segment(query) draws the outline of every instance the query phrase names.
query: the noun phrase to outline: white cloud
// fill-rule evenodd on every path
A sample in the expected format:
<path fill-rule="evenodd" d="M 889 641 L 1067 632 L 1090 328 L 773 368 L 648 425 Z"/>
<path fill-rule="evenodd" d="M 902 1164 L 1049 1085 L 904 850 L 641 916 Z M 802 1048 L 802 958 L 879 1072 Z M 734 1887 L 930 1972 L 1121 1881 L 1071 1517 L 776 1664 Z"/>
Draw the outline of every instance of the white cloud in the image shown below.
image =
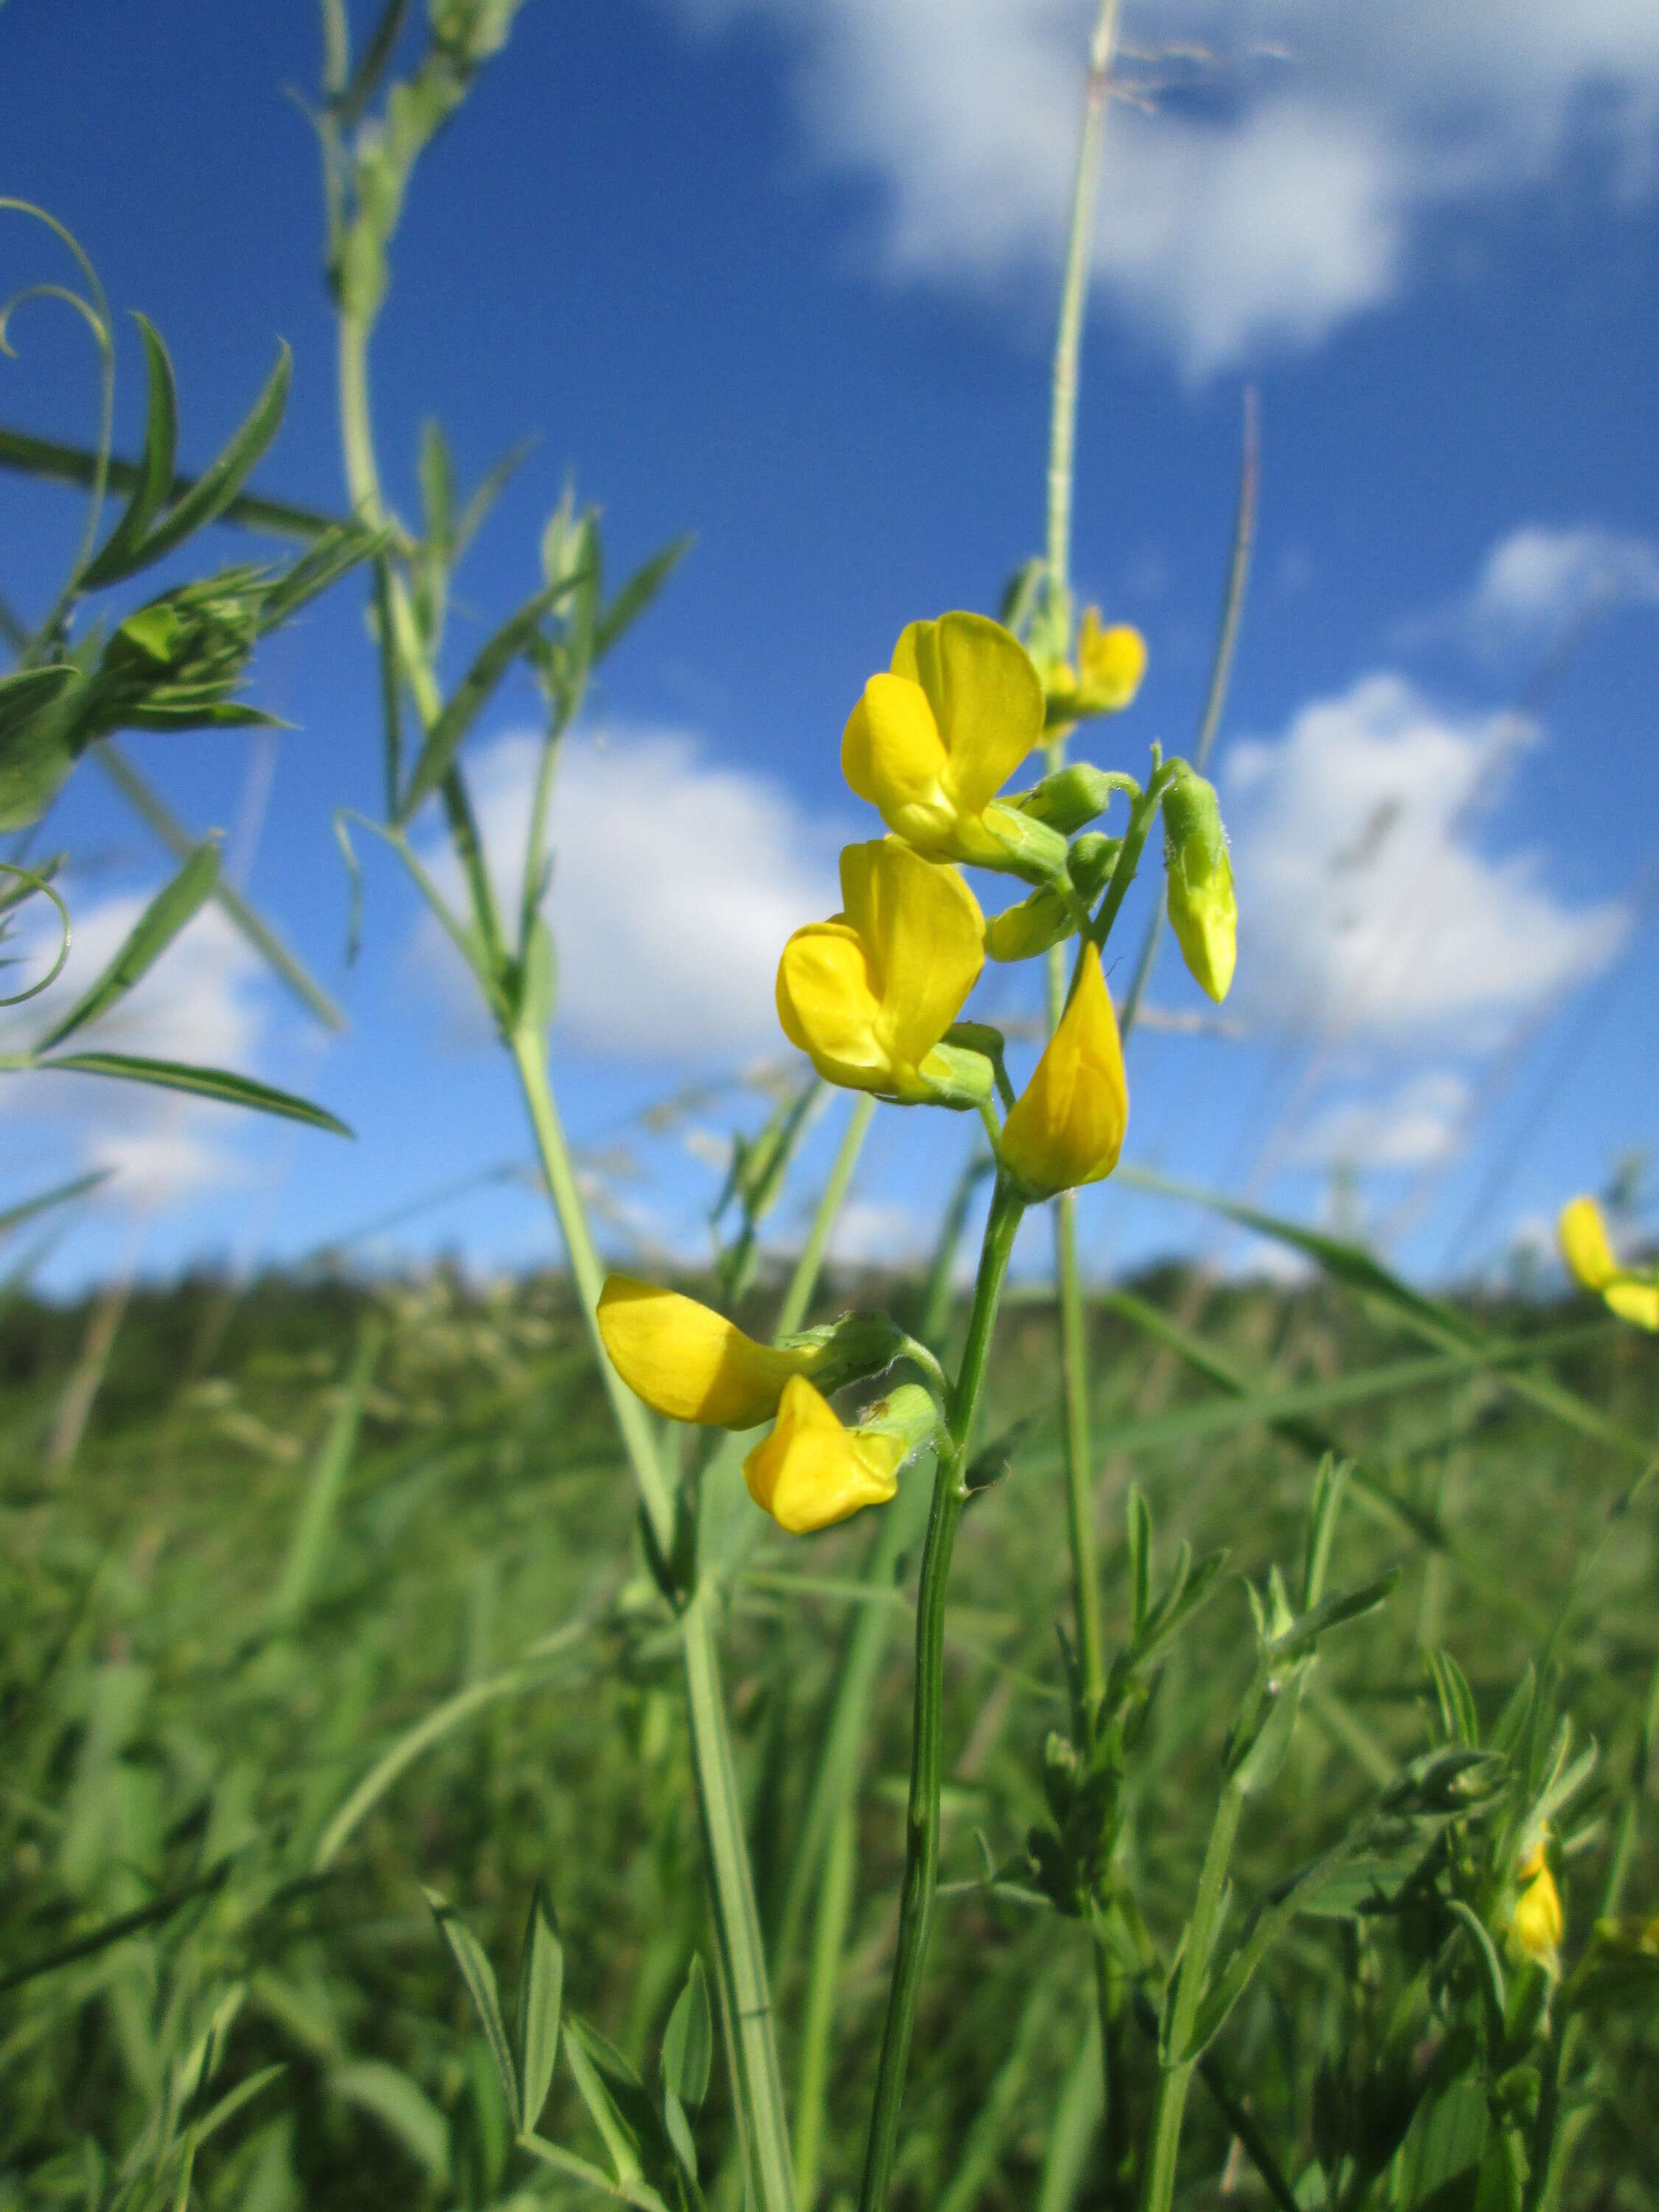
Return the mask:
<path fill-rule="evenodd" d="M 792 929 L 836 909 L 835 824 L 809 823 L 782 789 L 749 774 L 708 762 L 691 737 L 675 730 L 635 729 L 568 740 L 558 766 L 552 812 L 553 881 L 548 911 L 558 956 L 557 1024 L 582 1047 L 647 1060 L 726 1060 L 778 1039 L 773 996 L 779 952 Z M 516 732 L 478 753 L 472 778 L 475 802 L 494 877 L 512 911 L 538 740 Z M 418 940 L 422 964 L 440 939 L 429 924 Z M 428 853 L 447 889 L 454 889 L 453 866 Z M 452 959 L 444 971 L 470 994 Z"/>
<path fill-rule="evenodd" d="M 1615 191 L 1650 190 L 1659 128 L 1659 9 L 1645 0 L 1395 0 L 1380 6 L 1245 0 L 1128 0 L 1124 40 L 1140 47 L 1197 46 L 1208 60 L 1124 57 L 1123 76 L 1153 90 L 1157 112 L 1115 106 L 1109 125 L 1096 267 L 1115 301 L 1197 376 L 1275 345 L 1306 345 L 1400 286 L 1422 216 L 1438 207 L 1475 203 L 1548 177 L 1571 149 L 1595 143 L 1611 154 Z M 757 14 L 786 22 L 797 38 L 799 97 L 819 159 L 881 187 L 880 250 L 891 272 L 980 283 L 1058 259 L 1075 141 L 1081 64 L 1096 0 L 676 0 L 682 11 L 708 23 Z"/>
<path fill-rule="evenodd" d="M 1638 536 L 1591 526 L 1555 529 L 1531 524 L 1516 529 L 1494 545 L 1483 562 L 1469 603 L 1468 617 L 1479 639 L 1556 630 L 1599 603 L 1607 609 L 1620 605 L 1659 605 L 1659 544 Z"/>
<path fill-rule="evenodd" d="M 91 1077 L 23 1074 L 0 1083 L 0 1109 L 57 1149 L 67 1138 L 82 1165 L 114 1170 L 110 1195 L 117 1202 L 145 1212 L 237 1176 L 237 1124 L 245 1119 L 232 1109 L 135 1084 Z M 263 963 L 216 906 L 209 905 L 194 918 L 151 970 L 111 1012 L 76 1036 L 76 1045 L 255 1073 L 267 1028 Z M 88 901 L 71 883 L 64 890 L 74 923 L 72 950 L 61 977 L 40 996 L 0 1016 L 0 1049 L 18 1050 L 44 1034 L 99 974 L 128 934 L 155 889 Z M 56 944 L 41 915 L 27 942 L 35 948 Z"/>
<path fill-rule="evenodd" d="M 1352 1097 L 1328 1107 L 1304 1133 L 1297 1147 L 1301 1164 L 1327 1169 L 1405 1170 L 1424 1167 L 1443 1158 L 1453 1147 L 1473 1095 L 1468 1079 L 1450 1070 L 1430 1070 L 1414 1077 L 1386 1097 Z"/>
<path fill-rule="evenodd" d="M 1462 716 L 1437 708 L 1396 674 L 1365 676 L 1344 695 L 1309 704 L 1277 742 L 1247 742 L 1232 749 L 1226 776 L 1241 912 L 1238 999 L 1248 1017 L 1291 1030 L 1397 1045 L 1454 1037 L 1462 1048 L 1476 1048 L 1496 1026 L 1603 967 L 1620 945 L 1627 917 L 1615 904 L 1569 907 L 1549 889 L 1538 854 L 1487 854 L 1473 837 L 1480 799 L 1527 732 L 1511 715 Z"/>

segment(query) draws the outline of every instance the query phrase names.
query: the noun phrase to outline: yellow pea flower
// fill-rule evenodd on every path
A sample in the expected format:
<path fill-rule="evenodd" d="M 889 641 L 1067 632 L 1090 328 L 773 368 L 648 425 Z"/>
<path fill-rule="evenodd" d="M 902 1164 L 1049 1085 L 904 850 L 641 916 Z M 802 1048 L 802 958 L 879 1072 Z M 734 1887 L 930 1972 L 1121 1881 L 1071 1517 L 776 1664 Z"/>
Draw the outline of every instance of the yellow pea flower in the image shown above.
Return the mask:
<path fill-rule="evenodd" d="M 1553 1960 L 1564 1931 L 1565 1917 L 1559 1894 L 1547 1861 L 1544 1844 L 1540 1842 L 1525 1855 L 1516 1870 L 1522 1887 L 1510 1921 L 1510 1936 L 1515 1947 L 1527 1958 L 1544 1964 Z"/>
<path fill-rule="evenodd" d="M 1000 1145 L 1003 1164 L 1028 1190 L 1046 1196 L 1108 1176 L 1117 1163 L 1127 1127 L 1128 1101 L 1121 1036 L 1097 949 L 1091 942 L 1083 950 L 1066 1007 L 1027 1086 L 1008 1115 Z"/>
<path fill-rule="evenodd" d="M 815 1369 L 826 1351 L 821 1345 L 781 1350 L 759 1343 L 711 1308 L 682 1294 L 623 1275 L 611 1274 L 604 1284 L 596 1311 L 599 1330 L 612 1364 L 630 1389 L 657 1412 L 676 1420 L 735 1430 L 751 1428 L 773 1417 L 787 1383 Z"/>
<path fill-rule="evenodd" d="M 897 1488 L 897 1469 L 908 1449 L 903 1436 L 847 1427 L 811 1382 L 798 1374 L 785 1384 L 773 1430 L 745 1458 L 744 1479 L 752 1499 L 791 1534 L 809 1533 L 839 1522 L 866 1506 L 890 1502 Z"/>
<path fill-rule="evenodd" d="M 1584 1287 L 1601 1296 L 1610 1310 L 1620 1317 L 1650 1330 L 1659 1331 L 1659 1282 L 1621 1269 L 1613 1254 L 1601 1212 L 1593 1197 L 1579 1195 L 1562 1208 L 1558 1223 L 1559 1238 L 1571 1273 Z"/>
<path fill-rule="evenodd" d="M 989 1094 L 990 1069 L 981 1057 L 940 1043 L 974 986 L 983 963 L 983 919 L 974 895 L 954 869 L 934 866 L 903 844 L 890 838 L 847 847 L 840 856 L 843 913 L 796 932 L 785 945 L 777 976 L 776 1006 L 784 1031 L 828 1081 L 905 1102 L 971 1103 Z"/>
<path fill-rule="evenodd" d="M 1044 734 L 1045 705 L 1042 682 L 1029 655 L 1010 631 L 981 615 L 953 611 L 935 621 L 912 623 L 900 635 L 889 672 L 872 677 L 845 727 L 842 751 L 842 772 L 854 792 L 877 807 L 890 830 L 932 858 L 1053 874 L 1065 863 L 1064 839 L 1010 806 L 993 804 L 995 795 Z"/>
<path fill-rule="evenodd" d="M 1128 624 L 1103 626 L 1098 608 L 1091 605 L 1085 610 L 1079 623 L 1076 669 L 1062 662 L 1052 673 L 1047 717 L 1051 723 L 1120 711 L 1131 704 L 1143 679 L 1148 654 L 1142 634 Z"/>

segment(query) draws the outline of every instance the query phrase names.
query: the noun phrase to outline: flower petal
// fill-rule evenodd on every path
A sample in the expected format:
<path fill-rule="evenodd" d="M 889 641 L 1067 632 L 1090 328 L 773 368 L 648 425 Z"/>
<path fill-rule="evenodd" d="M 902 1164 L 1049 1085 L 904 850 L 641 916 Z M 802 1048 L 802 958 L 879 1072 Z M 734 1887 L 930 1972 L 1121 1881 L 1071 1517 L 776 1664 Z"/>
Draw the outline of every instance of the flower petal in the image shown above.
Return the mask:
<path fill-rule="evenodd" d="M 969 612 L 951 612 L 934 622 L 913 623 L 901 635 L 893 657 L 892 673 L 919 683 L 927 696 L 949 759 L 951 787 L 963 812 L 975 815 L 1000 788 L 1043 735 L 1045 708 L 1042 683 L 1030 656 L 1009 630 L 986 617 Z"/>
<path fill-rule="evenodd" d="M 1115 1013 L 1103 975 L 1097 946 L 1085 946 L 1068 1004 L 1027 1086 L 1007 1116 L 1000 1147 L 1004 1164 L 1030 1190 L 1049 1194 L 1108 1176 L 1117 1163 L 1127 1126 L 1128 1103 L 1121 1039 Z"/>
<path fill-rule="evenodd" d="M 787 940 L 780 961 L 776 986 L 776 1002 L 781 1024 L 791 1042 L 805 1052 L 825 1079 L 853 1088 L 881 1089 L 890 1067 L 881 1028 L 883 1012 L 868 946 L 846 917 L 837 917 L 799 929 Z"/>
<path fill-rule="evenodd" d="M 1558 1219 L 1558 1234 L 1570 1269 L 1586 1289 L 1601 1291 L 1619 1271 L 1599 1207 L 1592 1197 L 1578 1196 L 1564 1206 Z"/>
<path fill-rule="evenodd" d="M 905 1451 L 903 1441 L 896 1436 L 848 1431 L 817 1389 L 799 1376 L 785 1386 L 774 1428 L 744 1460 L 744 1479 L 752 1498 L 789 1533 L 808 1533 L 841 1522 L 867 1505 L 888 1502 L 896 1492 L 896 1468 Z"/>
<path fill-rule="evenodd" d="M 955 868 L 931 863 L 893 839 L 848 847 L 842 854 L 842 882 L 848 917 L 868 954 L 872 983 L 881 1003 L 878 1031 L 890 1061 L 901 1070 L 915 1071 L 955 1021 L 983 965 L 983 918 L 974 895 Z"/>
<path fill-rule="evenodd" d="M 949 809 L 941 783 L 949 763 L 946 751 L 927 694 L 918 683 L 900 676 L 880 672 L 870 679 L 844 730 L 842 751 L 842 773 L 854 793 L 877 807 L 889 824 L 902 808 Z"/>
<path fill-rule="evenodd" d="M 798 1378 L 820 1357 L 818 1346 L 781 1351 L 757 1342 L 711 1308 L 683 1295 L 633 1278 L 614 1274 L 607 1278 L 597 1306 L 597 1325 L 612 1364 L 632 1391 L 657 1411 L 674 1419 L 736 1430 L 752 1428 L 772 1416 L 790 1379 Z"/>

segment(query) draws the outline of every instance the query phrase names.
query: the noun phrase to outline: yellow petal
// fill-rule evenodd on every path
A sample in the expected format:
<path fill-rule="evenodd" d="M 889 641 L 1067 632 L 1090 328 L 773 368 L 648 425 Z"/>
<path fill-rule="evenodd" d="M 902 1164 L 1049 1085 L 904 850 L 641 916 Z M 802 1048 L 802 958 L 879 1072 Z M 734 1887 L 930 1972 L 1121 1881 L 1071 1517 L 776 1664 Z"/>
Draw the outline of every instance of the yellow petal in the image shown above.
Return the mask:
<path fill-rule="evenodd" d="M 963 814 L 976 816 L 1043 736 L 1045 708 L 1042 682 L 1029 655 L 1009 630 L 982 615 L 953 611 L 933 622 L 911 623 L 902 635 L 893 654 L 892 674 L 919 683 L 927 697 L 949 761 L 949 787 Z"/>
<path fill-rule="evenodd" d="M 902 1087 L 957 1018 L 983 964 L 983 918 L 974 896 L 955 868 L 930 863 L 902 844 L 889 838 L 848 847 L 841 857 L 842 885 L 848 921 L 856 932 L 868 962 L 870 981 L 881 1006 L 876 1030 Z"/>
<path fill-rule="evenodd" d="M 1201 860 L 1194 854 L 1170 863 L 1168 878 L 1168 909 L 1171 924 L 1190 974 L 1214 1003 L 1225 999 L 1234 974 L 1237 953 L 1237 902 L 1230 862 L 1224 848 L 1212 869 L 1200 875 Z"/>
<path fill-rule="evenodd" d="M 1602 1294 L 1608 1309 L 1621 1318 L 1650 1331 L 1659 1332 L 1659 1284 L 1632 1278 L 1620 1278 L 1607 1286 Z"/>
<path fill-rule="evenodd" d="M 614 1274 L 607 1278 L 596 1309 L 599 1330 L 612 1364 L 631 1390 L 655 1410 L 674 1419 L 736 1430 L 753 1427 L 774 1415 L 787 1382 L 802 1375 L 820 1356 L 817 1346 L 782 1351 L 757 1343 L 712 1309 L 687 1297 L 635 1279 Z"/>
<path fill-rule="evenodd" d="M 1028 1085 L 1009 1114 L 1000 1146 L 1004 1164 L 1029 1189 L 1048 1194 L 1108 1176 L 1117 1163 L 1127 1125 L 1127 1092 L 1119 1029 L 1096 945 L 1090 944 L 1083 952 L 1069 1001 Z"/>
<path fill-rule="evenodd" d="M 786 943 L 777 974 L 776 1002 L 781 1024 L 791 1042 L 806 1053 L 825 1079 L 852 1088 L 879 1090 L 888 1086 L 892 1069 L 880 1029 L 882 1010 L 867 950 L 854 927 L 842 916 L 798 930 Z"/>
<path fill-rule="evenodd" d="M 1579 1195 L 1563 1207 L 1558 1220 L 1558 1234 L 1570 1268 L 1580 1283 L 1591 1291 L 1601 1291 L 1619 1271 L 1599 1207 L 1592 1197 Z"/>
<path fill-rule="evenodd" d="M 930 817 L 941 835 L 947 835 L 956 810 L 944 787 L 949 759 L 927 693 L 919 684 L 902 677 L 884 673 L 872 677 L 844 728 L 841 762 L 847 781 L 856 794 L 876 806 L 890 826 L 910 830 L 906 818 L 920 816 L 924 841 Z"/>
<path fill-rule="evenodd" d="M 1098 610 L 1091 606 L 1082 614 L 1078 639 L 1079 687 L 1090 710 L 1096 712 L 1120 711 L 1132 702 L 1144 677 L 1147 657 L 1145 641 L 1139 632 L 1128 624 L 1102 628 Z"/>
<path fill-rule="evenodd" d="M 744 1479 L 752 1498 L 789 1533 L 808 1533 L 841 1522 L 867 1505 L 887 1503 L 896 1492 L 896 1469 L 906 1446 L 900 1437 L 848 1430 L 820 1393 L 803 1377 L 798 1376 L 785 1386 L 773 1430 L 749 1455 L 744 1462 Z"/>
<path fill-rule="evenodd" d="M 1553 1877 L 1545 1864 L 1528 1883 L 1516 1900 L 1510 1931 L 1516 1945 L 1527 1957 L 1540 1962 L 1553 1956 L 1564 1932 L 1564 1911 Z"/>

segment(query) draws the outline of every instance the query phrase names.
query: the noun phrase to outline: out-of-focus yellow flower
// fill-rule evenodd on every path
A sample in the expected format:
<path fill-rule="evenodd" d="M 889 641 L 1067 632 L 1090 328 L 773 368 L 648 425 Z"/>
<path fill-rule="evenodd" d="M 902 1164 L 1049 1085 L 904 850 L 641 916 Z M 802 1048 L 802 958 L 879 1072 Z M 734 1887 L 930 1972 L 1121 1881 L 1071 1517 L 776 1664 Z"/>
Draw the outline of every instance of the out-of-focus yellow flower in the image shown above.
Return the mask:
<path fill-rule="evenodd" d="M 846 1426 L 823 1397 L 804 1376 L 795 1376 L 785 1384 L 774 1428 L 744 1460 L 744 1479 L 752 1499 L 791 1534 L 810 1533 L 842 1521 L 866 1506 L 887 1503 L 896 1492 L 898 1468 L 908 1449 L 902 1436 Z"/>
<path fill-rule="evenodd" d="M 1064 864 L 1064 841 L 1054 831 L 994 799 L 1044 733 L 1042 685 L 1030 656 L 1010 631 L 981 615 L 954 611 L 934 621 L 911 623 L 900 636 L 889 672 L 871 678 L 844 730 L 842 753 L 842 771 L 854 792 L 877 807 L 889 828 L 919 851 L 935 858 L 1051 874 Z"/>
<path fill-rule="evenodd" d="M 1236 963 L 1237 907 L 1234 882 L 1214 787 L 1194 772 L 1177 775 L 1163 798 L 1169 915 L 1190 974 L 1211 999 L 1220 1004 L 1229 990 Z"/>
<path fill-rule="evenodd" d="M 1510 1921 L 1510 1936 L 1515 1947 L 1528 1958 L 1544 1964 L 1553 1960 L 1565 1929 L 1564 1912 L 1557 1887 L 1547 1861 L 1545 1844 L 1541 1841 L 1525 1855 L 1517 1867 L 1517 1877 L 1522 1885 Z"/>
<path fill-rule="evenodd" d="M 1558 1234 L 1570 1268 L 1583 1286 L 1601 1296 L 1612 1312 L 1649 1330 L 1659 1331 L 1659 1282 L 1621 1269 L 1613 1254 L 1599 1207 L 1590 1196 L 1578 1196 L 1564 1206 L 1559 1218 Z"/>
<path fill-rule="evenodd" d="M 612 1364 L 630 1389 L 659 1413 L 676 1420 L 735 1430 L 751 1428 L 774 1416 L 787 1382 L 813 1370 L 825 1355 L 821 1344 L 782 1351 L 758 1343 L 713 1309 L 678 1292 L 614 1273 L 606 1279 L 596 1310 L 599 1330 Z"/>
<path fill-rule="evenodd" d="M 1048 691 L 1048 718 L 1051 724 L 1122 710 L 1133 701 L 1144 676 L 1148 654 L 1142 634 L 1128 624 L 1103 626 L 1097 607 L 1085 607 L 1078 626 L 1076 668 L 1063 663 L 1052 671 Z"/>
<path fill-rule="evenodd" d="M 1082 953 L 1068 1002 L 1027 1086 L 1008 1115 L 1000 1145 L 1003 1164 L 1028 1190 L 1044 1196 L 1103 1177 L 1116 1165 L 1127 1126 L 1128 1099 L 1121 1045 L 1116 1017 L 1102 969 L 1099 950 L 1091 942 Z"/>
<path fill-rule="evenodd" d="M 909 1103 L 932 1099 L 962 1103 L 951 1094 L 964 1086 L 988 1096 L 989 1064 L 940 1043 L 974 986 L 983 963 L 983 918 L 973 894 L 954 869 L 933 865 L 901 842 L 888 839 L 847 847 L 840 856 L 843 913 L 796 932 L 785 945 L 777 976 L 776 1005 L 784 1031 L 828 1081 Z"/>

